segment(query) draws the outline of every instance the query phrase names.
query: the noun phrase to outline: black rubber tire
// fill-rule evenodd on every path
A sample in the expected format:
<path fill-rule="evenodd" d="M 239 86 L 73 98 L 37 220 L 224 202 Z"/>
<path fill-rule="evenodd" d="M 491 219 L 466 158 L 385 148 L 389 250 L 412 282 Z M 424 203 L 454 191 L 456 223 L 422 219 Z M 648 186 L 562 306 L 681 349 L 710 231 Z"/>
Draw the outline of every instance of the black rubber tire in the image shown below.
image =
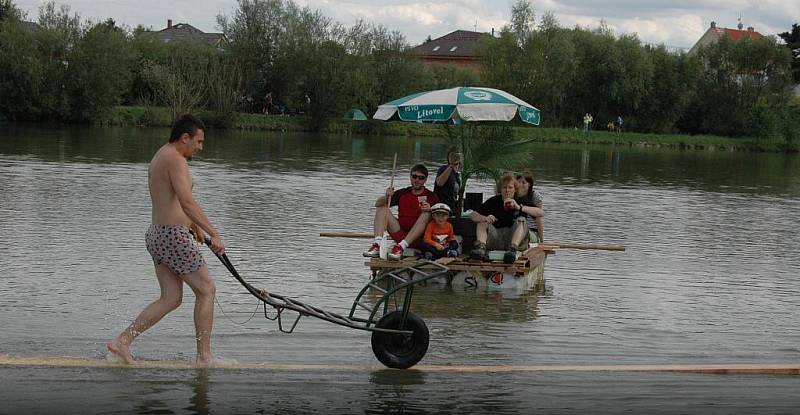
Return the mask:
<path fill-rule="evenodd" d="M 420 361 L 426 354 L 429 343 L 429 331 L 424 321 L 413 313 L 409 312 L 403 329 L 412 331 L 413 335 L 390 334 L 378 332 L 372 332 L 371 343 L 373 351 L 377 359 L 386 366 L 391 368 L 404 369 L 410 368 Z M 393 311 L 383 316 L 376 325 L 377 328 L 392 329 L 399 329 L 402 318 L 402 311 Z"/>

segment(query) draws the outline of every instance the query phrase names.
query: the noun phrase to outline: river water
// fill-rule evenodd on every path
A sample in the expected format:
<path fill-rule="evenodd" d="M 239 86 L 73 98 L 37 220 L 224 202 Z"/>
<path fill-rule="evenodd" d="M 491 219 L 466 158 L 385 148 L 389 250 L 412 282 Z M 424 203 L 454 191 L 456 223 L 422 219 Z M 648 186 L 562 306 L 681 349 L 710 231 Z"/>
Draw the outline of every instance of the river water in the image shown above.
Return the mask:
<path fill-rule="evenodd" d="M 709 151 L 681 151 L 634 147 L 539 145 L 529 163 L 545 201 L 547 241 L 626 245 L 626 252 L 561 250 L 547 259 L 545 291 L 517 294 L 429 287 L 416 293 L 414 311 L 425 320 L 431 332 L 431 345 L 419 371 L 386 371 L 372 355 L 369 334 L 305 317 L 291 336 L 278 332 L 276 324 L 253 314 L 257 304 L 206 249 L 206 257 L 219 288 L 213 344 L 215 354 L 235 368 L 206 370 L 72 368 L 16 365 L 0 366 L 0 398 L 11 405 L 1 413 L 95 408 L 96 413 L 331 412 L 566 412 L 643 411 L 726 413 L 742 411 L 790 412 L 800 404 L 800 379 L 795 376 L 537 372 L 492 373 L 493 366 L 671 364 L 755 364 L 796 363 L 800 359 L 799 236 L 800 202 L 800 157 L 788 155 Z M 104 342 L 116 335 L 159 292 L 143 237 L 151 216 L 146 182 L 148 161 L 169 134 L 165 129 L 33 127 L 3 125 L 0 129 L 0 231 L 6 240 L 0 260 L 0 353 L 16 359 L 105 359 Z M 394 153 L 398 155 L 397 187 L 408 185 L 408 167 L 419 160 L 434 170 L 443 160 L 447 144 L 430 138 L 334 136 L 210 130 L 204 151 L 190 163 L 196 197 L 223 234 L 231 260 L 252 284 L 346 316 L 354 298 L 370 276 L 361 256 L 368 240 L 319 238 L 322 231 L 370 232 L 374 200 L 388 184 Z M 147 361 L 188 362 L 194 359 L 191 291 L 186 288 L 184 305 L 136 341 L 133 355 Z M 471 180 L 468 191 L 492 192 L 489 182 Z M 286 365 L 291 369 L 246 370 L 248 364 Z M 440 368 L 477 367 L 478 373 L 452 373 Z M 95 383 L 108 392 L 99 395 L 85 390 Z"/>

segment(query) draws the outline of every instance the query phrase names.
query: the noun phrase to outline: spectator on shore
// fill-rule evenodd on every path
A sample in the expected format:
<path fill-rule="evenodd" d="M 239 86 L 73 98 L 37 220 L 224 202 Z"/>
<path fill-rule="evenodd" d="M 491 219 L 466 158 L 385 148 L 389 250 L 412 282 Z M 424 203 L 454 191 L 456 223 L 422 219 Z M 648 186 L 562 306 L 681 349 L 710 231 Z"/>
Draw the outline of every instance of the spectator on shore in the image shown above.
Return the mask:
<path fill-rule="evenodd" d="M 269 114 L 273 112 L 273 100 L 272 93 L 270 90 L 265 96 L 264 100 L 264 104 L 263 113 L 265 114 Z"/>

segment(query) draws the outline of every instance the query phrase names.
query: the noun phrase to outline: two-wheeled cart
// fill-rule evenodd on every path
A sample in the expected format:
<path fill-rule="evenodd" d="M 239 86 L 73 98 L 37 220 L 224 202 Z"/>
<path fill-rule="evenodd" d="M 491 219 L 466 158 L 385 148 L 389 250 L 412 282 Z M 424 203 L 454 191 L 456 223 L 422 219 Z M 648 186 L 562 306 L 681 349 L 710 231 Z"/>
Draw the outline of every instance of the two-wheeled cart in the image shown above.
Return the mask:
<path fill-rule="evenodd" d="M 303 316 L 310 316 L 350 328 L 372 332 L 371 345 L 376 358 L 387 367 L 405 369 L 413 366 L 425 356 L 429 343 L 429 332 L 424 320 L 410 311 L 415 286 L 430 279 L 442 276 L 449 272 L 448 267 L 434 262 L 421 261 L 377 275 L 366 284 L 356 297 L 347 317 L 332 313 L 291 298 L 269 292 L 265 289 L 258 289 L 247 282 L 237 271 L 226 254 L 219 255 L 215 253 L 224 266 L 249 292 L 263 303 L 265 318 L 278 322 L 279 331 L 286 333 L 292 333 Z M 299 313 L 289 327 L 284 327 L 283 314 L 284 310 L 291 310 Z M 377 293 L 375 303 L 367 303 L 366 293 L 370 291 Z M 267 304 L 276 310 L 275 315 L 270 316 L 267 311 Z M 206 238 L 205 243 L 210 246 L 210 239 Z"/>

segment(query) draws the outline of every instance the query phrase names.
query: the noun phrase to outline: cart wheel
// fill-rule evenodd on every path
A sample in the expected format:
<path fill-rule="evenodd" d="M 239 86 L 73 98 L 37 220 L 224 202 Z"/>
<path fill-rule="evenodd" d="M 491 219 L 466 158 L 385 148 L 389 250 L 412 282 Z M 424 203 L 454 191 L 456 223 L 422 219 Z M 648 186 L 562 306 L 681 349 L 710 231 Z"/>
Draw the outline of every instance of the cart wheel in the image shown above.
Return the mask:
<path fill-rule="evenodd" d="M 415 365 L 425 356 L 429 343 L 429 332 L 424 320 L 409 311 L 403 329 L 413 331 L 413 335 L 392 334 L 373 332 L 371 342 L 373 351 L 377 359 L 386 366 L 391 368 L 406 369 Z M 377 328 L 392 329 L 400 329 L 403 311 L 393 311 L 383 316 L 376 325 Z"/>

